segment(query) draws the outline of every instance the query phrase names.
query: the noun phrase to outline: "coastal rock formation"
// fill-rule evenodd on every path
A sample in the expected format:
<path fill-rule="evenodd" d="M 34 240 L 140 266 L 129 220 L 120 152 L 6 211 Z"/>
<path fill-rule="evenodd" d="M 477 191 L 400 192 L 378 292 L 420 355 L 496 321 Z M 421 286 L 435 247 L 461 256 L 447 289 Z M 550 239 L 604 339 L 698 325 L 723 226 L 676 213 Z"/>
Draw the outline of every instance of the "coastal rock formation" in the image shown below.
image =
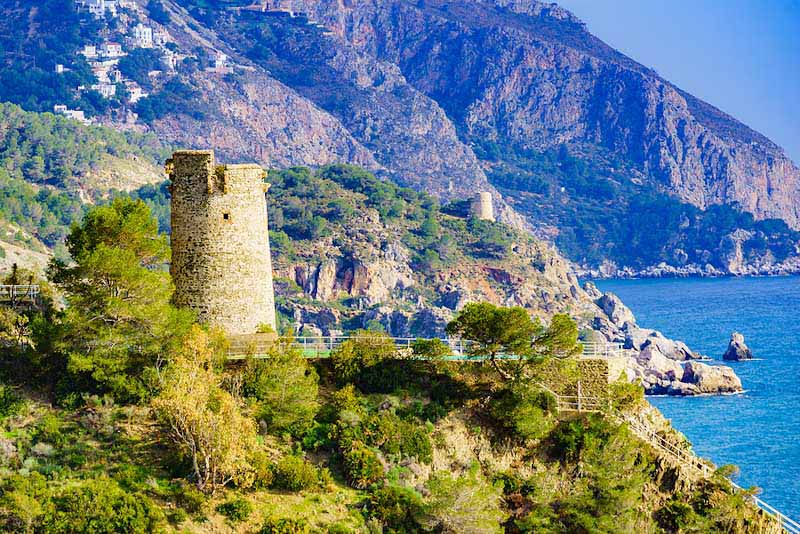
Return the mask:
<path fill-rule="evenodd" d="M 723 360 L 736 361 L 748 360 L 753 358 L 752 352 L 745 342 L 743 335 L 737 332 L 733 332 L 727 349 L 723 356 Z"/>
<path fill-rule="evenodd" d="M 741 392 L 742 383 L 731 368 L 723 366 L 712 366 L 697 361 L 704 357 L 694 352 L 683 342 L 670 339 L 658 331 L 639 327 L 631 310 L 625 306 L 617 296 L 611 293 L 601 293 L 593 283 L 587 282 L 584 287 L 586 295 L 593 299 L 602 314 L 593 318 L 592 326 L 608 342 L 622 344 L 627 353 L 626 376 L 633 381 L 640 381 L 648 394 L 665 395 L 687 395 Z"/>
<path fill-rule="evenodd" d="M 740 380 L 735 374 L 731 368 L 724 366 L 714 366 L 698 362 L 687 362 L 684 367 L 684 376 L 682 382 L 692 384 L 695 389 L 690 394 L 727 393 L 742 392 L 742 385 Z"/>

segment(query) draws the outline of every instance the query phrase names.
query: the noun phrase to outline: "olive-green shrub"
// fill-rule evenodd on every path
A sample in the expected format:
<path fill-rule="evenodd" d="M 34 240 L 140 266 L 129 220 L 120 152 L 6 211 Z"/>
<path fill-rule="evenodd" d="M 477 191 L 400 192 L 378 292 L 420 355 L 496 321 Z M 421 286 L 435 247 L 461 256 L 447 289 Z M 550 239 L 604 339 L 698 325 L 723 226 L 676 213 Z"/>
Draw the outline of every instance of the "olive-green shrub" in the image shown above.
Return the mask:
<path fill-rule="evenodd" d="M 351 441 L 347 449 L 343 451 L 343 456 L 345 472 L 346 477 L 351 486 L 360 489 L 364 489 L 379 481 L 384 475 L 384 469 L 376 453 L 360 441 Z"/>
<path fill-rule="evenodd" d="M 319 480 L 316 468 L 306 460 L 297 456 L 288 455 L 282 458 L 274 465 L 272 485 L 273 488 L 291 491 L 299 491 L 311 488 L 317 485 Z"/>

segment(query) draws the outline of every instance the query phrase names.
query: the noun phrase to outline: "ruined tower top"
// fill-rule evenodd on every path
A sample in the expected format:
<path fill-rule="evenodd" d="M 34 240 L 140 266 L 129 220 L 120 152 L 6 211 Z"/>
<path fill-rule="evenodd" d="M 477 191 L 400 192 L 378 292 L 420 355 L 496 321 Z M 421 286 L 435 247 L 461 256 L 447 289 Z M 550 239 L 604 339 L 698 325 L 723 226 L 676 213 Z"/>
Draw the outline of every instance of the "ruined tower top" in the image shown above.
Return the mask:
<path fill-rule="evenodd" d="M 256 164 L 232 165 L 216 165 L 213 150 L 177 151 L 167 163 L 167 171 L 171 180 L 172 261 L 170 270 L 175 284 L 175 304 L 195 309 L 200 321 L 220 327 L 228 334 L 253 334 L 264 326 L 276 328 L 272 274 L 265 193 L 270 185 L 265 182 L 265 171 Z"/>

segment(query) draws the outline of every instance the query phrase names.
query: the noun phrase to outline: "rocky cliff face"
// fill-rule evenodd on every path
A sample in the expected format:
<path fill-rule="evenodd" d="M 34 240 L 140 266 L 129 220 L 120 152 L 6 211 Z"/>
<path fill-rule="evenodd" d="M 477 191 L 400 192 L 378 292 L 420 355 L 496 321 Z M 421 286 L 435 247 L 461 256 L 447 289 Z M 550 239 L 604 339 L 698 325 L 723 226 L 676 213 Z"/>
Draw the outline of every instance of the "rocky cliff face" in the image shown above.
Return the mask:
<path fill-rule="evenodd" d="M 348 3 L 313 0 L 295 0 L 293 4 L 333 30 L 337 36 L 369 57 L 397 65 L 410 84 L 441 104 L 466 139 L 494 139 L 528 148 L 543 148 L 566 142 L 599 145 L 636 163 L 641 170 L 668 190 L 698 207 L 736 201 L 759 218 L 780 218 L 800 228 L 800 171 L 774 143 L 718 110 L 684 92 L 641 65 L 620 54 L 588 33 L 582 23 L 564 9 L 534 1 L 489 0 L 478 2 L 431 0 L 414 3 L 397 1 Z"/>
<path fill-rule="evenodd" d="M 187 148 L 213 146 L 226 160 L 256 160 L 270 166 L 314 165 L 345 161 L 369 168 L 388 178 L 447 200 L 470 197 L 483 190 L 495 192 L 500 219 L 534 229 L 568 249 L 563 236 L 585 234 L 584 228 L 620 218 L 612 209 L 658 191 L 700 208 L 735 203 L 759 219 L 779 218 L 800 230 L 800 172 L 774 143 L 711 106 L 696 99 L 591 35 L 580 20 L 556 5 L 530 0 L 363 0 L 288 0 L 263 4 L 291 6 L 294 13 L 247 8 L 248 1 L 163 0 L 169 20 L 152 20 L 145 0 L 136 0 L 136 9 L 123 9 L 113 22 L 77 18 L 74 2 L 63 2 L 71 17 L 55 21 L 57 10 L 37 10 L 34 3 L 17 1 L 0 9 L 6 20 L 7 48 L 34 47 L 49 60 L 83 73 L 90 67 L 76 51 L 99 40 L 119 40 L 130 54 L 132 28 L 140 22 L 167 33 L 181 61 L 146 83 L 151 96 L 137 104 L 112 102 L 115 111 L 99 112 L 95 118 L 113 126 L 153 131 L 167 142 Z M 686 251 L 688 256 L 649 258 L 644 265 L 631 265 L 643 245 L 628 235 L 596 238 L 606 257 L 580 257 L 594 243 L 580 236 L 567 255 L 593 269 L 604 260 L 641 270 L 665 260 L 668 268 L 747 273 L 756 263 L 774 271 L 800 238 L 781 236 L 778 245 L 768 231 L 750 240 L 771 242 L 766 253 L 762 249 L 730 268 L 722 240 L 737 228 L 720 229 L 712 243 L 701 246 L 694 237 L 681 235 L 668 247 Z M 564 146 L 582 162 L 595 162 L 578 195 L 556 175 L 558 168 L 522 165 Z M 47 49 L 44 28 L 57 27 L 70 44 L 62 50 Z M 10 80 L 27 56 L 0 66 L 0 75 Z M 173 81 L 184 85 L 191 93 L 174 100 Z M 615 249 L 623 240 L 635 250 L 627 256 Z M 211 67 L 218 53 L 227 56 L 223 69 Z M 81 92 L 63 87 L 47 98 L 64 99 L 63 91 Z M 7 93 L 27 106 L 31 100 L 12 91 Z M 664 217 L 664 224 L 679 230 L 680 223 Z M 595 209 L 590 218 L 578 219 L 589 208 Z M 143 112 L 146 106 L 161 109 L 157 114 Z M 600 194 L 611 187 L 613 199 Z M 141 113 L 135 123 L 130 111 Z"/>
<path fill-rule="evenodd" d="M 555 4 L 506 0 L 405 2 L 399 0 L 354 2 L 307 0 L 287 1 L 297 16 L 253 10 L 208 8 L 208 4 L 186 0 L 166 2 L 173 16 L 170 30 L 185 50 L 201 48 L 229 55 L 234 70 L 225 76 L 196 71 L 186 81 L 196 89 L 207 113 L 200 119 L 173 113 L 148 125 L 159 134 L 184 146 L 213 146 L 232 159 L 254 159 L 276 166 L 349 162 L 368 167 L 401 184 L 448 199 L 471 197 L 481 190 L 496 191 L 491 172 L 513 173 L 517 155 L 539 153 L 565 145 L 580 158 L 603 160 L 592 172 L 601 176 L 613 174 L 620 189 L 613 205 L 624 205 L 641 193 L 663 191 L 699 208 L 734 203 L 759 219 L 778 218 L 800 229 L 800 172 L 775 144 L 730 117 L 686 93 L 588 33 L 580 20 Z M 785 272 L 792 265 L 761 251 L 730 263 L 726 249 L 733 228 L 722 231 L 707 253 L 690 254 L 700 245 L 688 235 L 675 247 L 690 251 L 688 260 L 666 257 L 637 266 L 613 251 L 605 258 L 572 257 L 593 270 L 603 258 L 618 263 L 619 273 L 632 268 L 638 273 L 699 273 Z M 527 189 L 498 188 L 496 199 L 501 220 L 540 230 L 540 235 L 559 235 L 552 227 L 579 234 L 584 221 L 574 225 L 572 212 L 596 201 L 592 190 L 566 204 L 552 195 L 529 197 Z M 487 156 L 486 146 L 502 147 L 501 153 Z M 526 210 L 525 202 L 548 207 Z M 792 251 L 791 243 L 776 248 Z M 618 217 L 606 208 L 606 218 Z"/>

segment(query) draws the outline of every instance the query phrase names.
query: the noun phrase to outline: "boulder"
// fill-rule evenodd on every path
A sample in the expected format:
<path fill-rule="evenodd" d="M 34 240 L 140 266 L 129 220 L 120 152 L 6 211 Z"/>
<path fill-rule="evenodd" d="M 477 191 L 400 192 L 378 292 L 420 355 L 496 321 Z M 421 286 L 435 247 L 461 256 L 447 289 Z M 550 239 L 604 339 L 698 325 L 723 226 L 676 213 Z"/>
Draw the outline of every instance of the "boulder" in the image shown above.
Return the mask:
<path fill-rule="evenodd" d="M 649 345 L 642 350 L 636 357 L 637 363 L 644 368 L 644 376 L 650 375 L 658 381 L 665 380 L 669 382 L 678 381 L 683 381 L 684 369 L 680 363 L 664 355 L 656 345 Z M 652 383 L 656 380 L 648 380 Z"/>
<path fill-rule="evenodd" d="M 749 360 L 753 358 L 752 352 L 745 343 L 744 336 L 737 332 L 733 332 L 727 349 L 723 356 L 723 360 L 735 361 Z"/>
<path fill-rule="evenodd" d="M 722 366 L 714 366 L 694 361 L 685 363 L 684 370 L 683 382 L 696 385 L 697 393 L 715 394 L 724 393 L 734 393 L 743 391 L 741 381 L 730 367 Z"/>
<path fill-rule="evenodd" d="M 667 338 L 660 332 L 655 330 L 640 328 L 630 323 L 625 327 L 625 348 L 642 350 L 649 346 L 656 346 L 659 352 L 671 359 L 680 361 L 684 361 L 699 358 L 699 356 L 692 352 L 685 343 Z"/>
<path fill-rule="evenodd" d="M 584 283 L 583 288 L 586 293 L 592 300 L 596 300 L 602 297 L 602 292 L 598 289 L 594 283 L 588 281 Z"/>
<path fill-rule="evenodd" d="M 629 308 L 623 304 L 620 298 L 612 293 L 605 293 L 596 301 L 597 305 L 601 308 L 608 318 L 617 326 L 622 327 L 626 324 L 635 324 L 635 317 Z"/>

